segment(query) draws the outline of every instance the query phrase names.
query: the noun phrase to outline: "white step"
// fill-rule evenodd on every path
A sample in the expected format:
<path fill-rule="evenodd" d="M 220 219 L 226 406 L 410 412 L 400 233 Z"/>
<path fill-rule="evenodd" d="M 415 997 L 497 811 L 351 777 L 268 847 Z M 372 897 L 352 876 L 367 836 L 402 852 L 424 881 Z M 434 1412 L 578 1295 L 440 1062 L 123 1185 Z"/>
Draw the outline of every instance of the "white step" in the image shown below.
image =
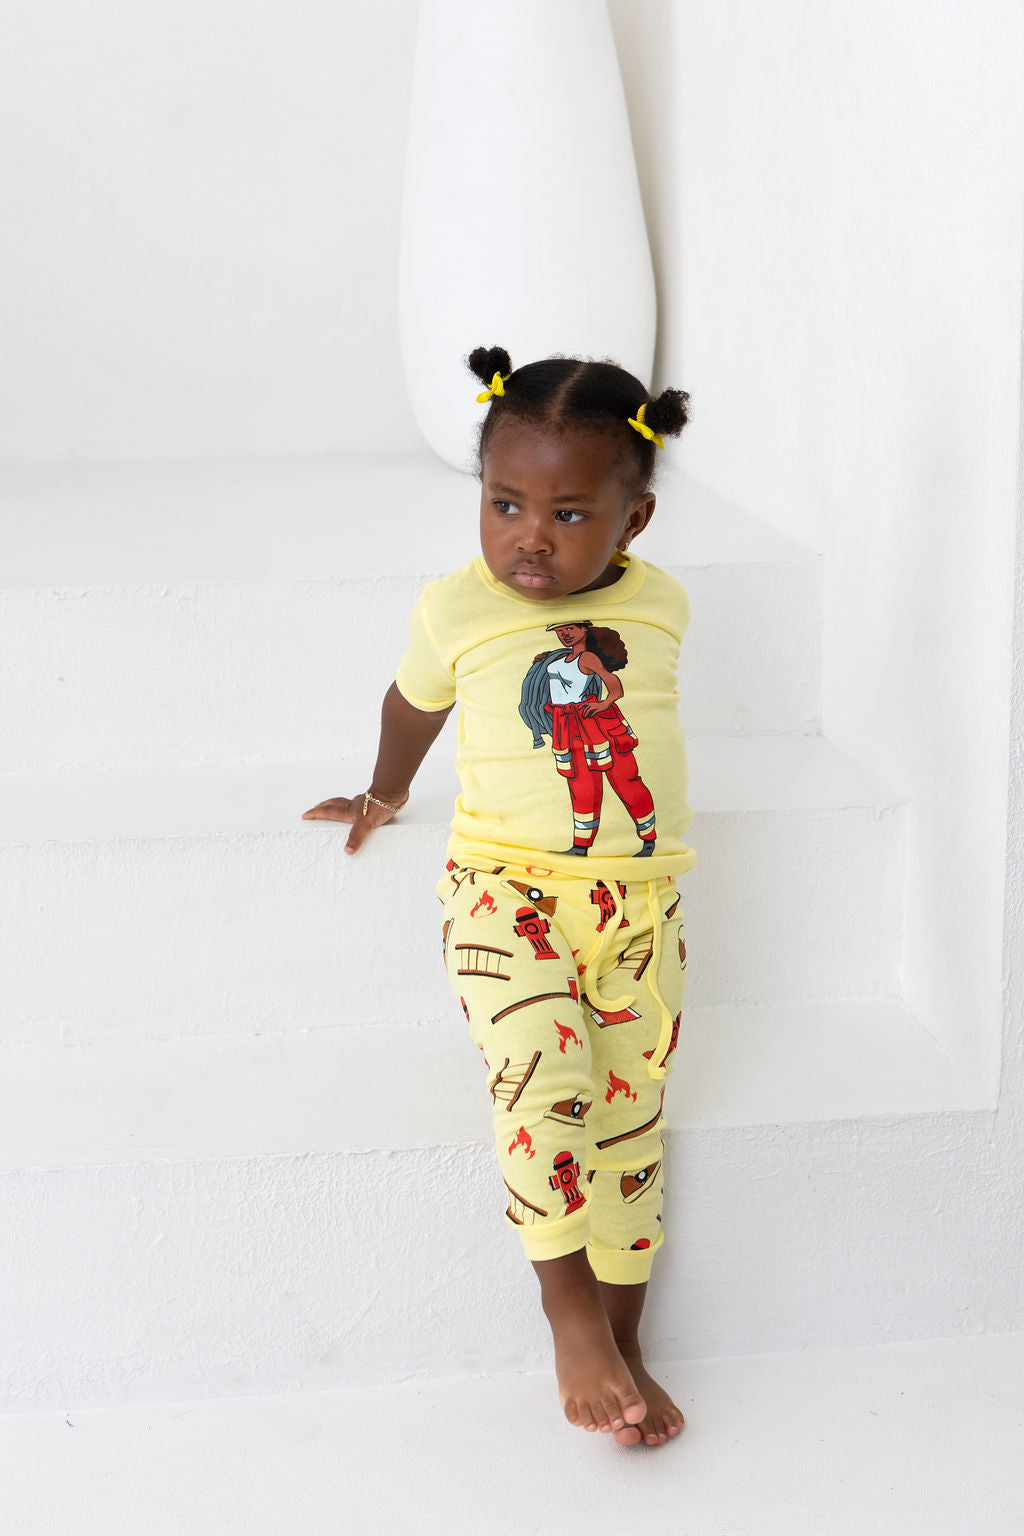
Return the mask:
<path fill-rule="evenodd" d="M 325 797 L 358 791 L 368 780 L 372 760 L 91 775 L 20 775 L 0 778 L 0 925 L 7 939 L 0 962 L 8 1045 L 300 1029 L 447 1017 L 453 1003 L 440 962 L 440 909 L 433 888 L 441 872 L 454 793 L 449 724 L 416 780 L 411 807 L 352 858 L 342 852 L 347 830 L 337 824 L 301 821 L 301 812 Z M 819 737 L 704 738 L 690 742 L 691 800 L 698 810 L 689 835 L 700 861 L 680 882 L 689 954 L 689 1006 L 834 1000 L 897 994 L 905 808 L 876 778 Z"/>
<path fill-rule="evenodd" d="M 545 1336 L 517 1235 L 504 1219 L 506 1196 L 495 1161 L 485 1071 L 454 1010 L 437 1023 L 6 1051 L 0 1061 L 0 1196 L 9 1240 L 0 1250 L 0 1412 L 193 1395 L 422 1379 L 455 1369 L 535 1369 L 544 1358 Z M 942 1255 L 943 1274 L 957 1275 L 958 1316 L 1012 1316 L 1014 1276 L 993 1292 L 990 1265 L 974 1231 L 973 1185 L 950 1183 L 937 1138 L 968 1160 L 987 1156 L 989 1107 L 899 1005 L 881 1000 L 857 1004 L 687 1011 L 667 1094 L 665 1244 L 658 1261 L 662 1288 L 650 1309 L 650 1337 L 665 1351 L 708 1353 L 902 1336 L 949 1325 L 949 1285 L 904 1269 L 887 1288 L 872 1256 L 900 1248 L 906 1213 L 891 1197 L 892 1163 L 911 1170 L 921 1212 L 944 1208 L 955 1236 Z M 810 1270 L 795 1235 L 815 1219 L 819 1256 Z"/>
<path fill-rule="evenodd" d="M 381 698 L 406 644 L 409 609 L 420 585 L 476 555 L 479 485 L 425 453 L 295 459 L 0 467 L 2 562 L 0 566 L 0 626 L 11 641 L 0 663 L 0 716 L 18 725 L 0 741 L 0 771 L 317 759 L 374 750 Z M 678 473 L 667 473 L 656 515 L 637 552 L 671 570 L 689 589 L 694 617 L 683 648 L 680 682 L 686 728 L 693 734 L 815 731 L 820 717 L 821 560 Z"/>
<path fill-rule="evenodd" d="M 191 1160 L 303 1153 L 405 1150 L 467 1141 L 490 1146 L 491 1120 L 484 1065 L 455 1009 L 446 1020 L 262 1035 L 37 1047 L 3 1052 L 0 1088 L 0 1171 L 36 1168 L 69 1169 L 173 1159 Z M 772 1125 L 983 1107 L 984 1101 L 901 1004 L 885 998 L 816 1004 L 686 1009 L 665 1106 L 665 1126 L 671 1130 Z"/>
<path fill-rule="evenodd" d="M 460 1378 L 382 1388 L 155 1404 L 107 1411 L 79 1407 L 70 1393 L 60 1411 L 0 1420 L 0 1476 L 7 1527 L 20 1536 L 46 1536 L 73 1530 L 77 1536 L 213 1536 L 301 1532 L 303 1536 L 479 1536 L 557 1536 L 579 1524 L 592 1536 L 621 1536 L 642 1522 L 653 1530 L 699 1536 L 1020 1536 L 1024 1491 L 1020 1438 L 1024 1407 L 1024 1333 L 846 1349 L 649 1362 L 652 1372 L 674 1396 L 688 1421 L 680 1436 L 657 1448 L 626 1447 L 569 1426 L 559 1409 L 552 1372 Z"/>
<path fill-rule="evenodd" d="M 505 1218 L 507 1198 L 490 1139 L 412 1148 L 159 1158 L 88 1166 L 11 1169 L 0 1176 L 7 1243 L 0 1249 L 0 1413 L 51 1408 L 72 1401 L 93 1406 L 179 1397 L 389 1383 L 456 1372 L 539 1369 L 547 1358 L 548 1338 L 518 1234 Z M 974 1183 L 953 1181 L 935 1145 L 954 1143 L 964 1161 L 987 1157 L 989 1117 L 945 1114 L 874 1118 L 773 1127 L 668 1131 L 665 1150 L 664 1242 L 646 1321 L 652 1351 L 669 1357 L 889 1341 L 968 1327 L 1010 1328 L 1020 1311 L 1015 1276 L 992 1271 L 998 1242 L 980 1222 Z M 893 1199 L 892 1165 L 910 1170 L 919 1221 L 944 1213 L 942 1252 L 893 1263 L 907 1239 L 907 1202 Z M 815 1261 L 809 1265 L 804 1238 L 810 1222 L 815 1236 Z M 396 1060 L 394 1082 L 407 1094 L 406 1065 Z M 338 1082 L 338 1119 L 353 1096 Z"/>

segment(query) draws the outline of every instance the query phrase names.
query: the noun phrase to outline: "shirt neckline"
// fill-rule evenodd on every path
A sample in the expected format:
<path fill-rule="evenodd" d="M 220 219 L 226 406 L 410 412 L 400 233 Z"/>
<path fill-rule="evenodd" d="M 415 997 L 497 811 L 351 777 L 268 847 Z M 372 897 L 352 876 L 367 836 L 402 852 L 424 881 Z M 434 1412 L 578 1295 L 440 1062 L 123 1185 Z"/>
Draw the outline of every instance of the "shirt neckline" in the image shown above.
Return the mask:
<path fill-rule="evenodd" d="M 555 602 L 540 601 L 524 597 L 499 582 L 490 571 L 482 555 L 476 556 L 473 563 L 481 580 L 490 591 L 521 608 L 527 608 L 536 613 L 568 603 L 592 606 L 620 603 L 635 595 L 643 584 L 646 573 L 644 563 L 634 555 L 616 550 L 611 557 L 611 562 L 623 566 L 623 574 L 609 586 L 588 591 L 569 594 Z"/>

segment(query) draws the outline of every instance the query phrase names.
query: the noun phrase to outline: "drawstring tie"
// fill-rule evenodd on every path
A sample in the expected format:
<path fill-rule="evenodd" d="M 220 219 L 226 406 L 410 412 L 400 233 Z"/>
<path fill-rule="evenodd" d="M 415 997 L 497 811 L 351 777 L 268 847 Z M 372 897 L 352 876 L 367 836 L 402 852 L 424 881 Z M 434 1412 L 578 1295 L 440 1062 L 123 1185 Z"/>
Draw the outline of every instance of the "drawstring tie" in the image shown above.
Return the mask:
<path fill-rule="evenodd" d="M 597 936 L 580 967 L 581 989 L 596 1010 L 603 1012 L 617 1012 L 631 1005 L 636 994 L 626 994 L 613 998 L 604 998 L 598 990 L 597 976 L 606 953 L 617 932 L 623 908 L 616 881 L 610 880 L 609 887 L 612 896 L 613 912 Z M 651 1078 L 658 1080 L 665 1077 L 665 1068 L 660 1064 L 666 1056 L 671 1039 L 673 1019 L 658 989 L 658 974 L 661 951 L 661 933 L 663 916 L 658 898 L 658 880 L 646 881 L 647 906 L 653 938 L 653 948 L 650 964 L 650 989 L 659 1006 L 661 1014 L 661 1028 L 657 1044 L 648 1062 L 648 1071 Z"/>

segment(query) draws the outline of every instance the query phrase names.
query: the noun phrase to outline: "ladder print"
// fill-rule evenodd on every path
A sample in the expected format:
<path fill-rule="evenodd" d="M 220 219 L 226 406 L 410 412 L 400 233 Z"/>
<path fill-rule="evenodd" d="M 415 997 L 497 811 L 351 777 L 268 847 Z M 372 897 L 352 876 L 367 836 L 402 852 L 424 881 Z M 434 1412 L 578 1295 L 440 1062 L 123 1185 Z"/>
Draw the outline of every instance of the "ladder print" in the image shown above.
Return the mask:
<path fill-rule="evenodd" d="M 510 1113 L 541 1058 L 541 1051 L 537 1050 L 530 1061 L 526 1063 L 511 1064 L 507 1057 L 491 1085 L 492 1099 L 496 1102 L 500 1099 L 507 1099 L 506 1108 Z"/>
<path fill-rule="evenodd" d="M 653 955 L 653 938 L 645 939 L 642 935 L 631 939 L 619 957 L 613 969 L 625 969 L 630 971 L 635 980 L 640 980 Z"/>
<path fill-rule="evenodd" d="M 502 958 L 512 958 L 512 952 L 489 946 L 464 943 L 454 945 L 456 956 L 465 963 L 458 965 L 457 975 L 478 975 L 504 980 L 512 979 L 501 968 Z"/>
<path fill-rule="evenodd" d="M 506 1215 L 511 1222 L 518 1225 L 533 1225 L 538 1217 L 544 1217 L 549 1214 L 547 1210 L 533 1204 L 520 1195 L 509 1185 L 504 1181 L 510 1197 Z"/>

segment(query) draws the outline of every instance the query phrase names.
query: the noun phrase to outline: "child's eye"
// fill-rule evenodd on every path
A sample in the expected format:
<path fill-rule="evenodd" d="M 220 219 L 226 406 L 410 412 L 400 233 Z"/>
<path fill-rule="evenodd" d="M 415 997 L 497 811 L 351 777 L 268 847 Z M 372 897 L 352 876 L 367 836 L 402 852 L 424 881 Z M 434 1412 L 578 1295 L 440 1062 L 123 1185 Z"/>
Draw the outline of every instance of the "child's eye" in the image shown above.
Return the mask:
<path fill-rule="evenodd" d="M 568 525 L 578 520 L 583 520 L 584 515 L 572 509 L 564 508 L 556 510 L 553 514 L 556 520 Z M 492 500 L 492 506 L 496 508 L 499 514 L 504 517 L 518 511 L 516 504 L 501 500 Z"/>

